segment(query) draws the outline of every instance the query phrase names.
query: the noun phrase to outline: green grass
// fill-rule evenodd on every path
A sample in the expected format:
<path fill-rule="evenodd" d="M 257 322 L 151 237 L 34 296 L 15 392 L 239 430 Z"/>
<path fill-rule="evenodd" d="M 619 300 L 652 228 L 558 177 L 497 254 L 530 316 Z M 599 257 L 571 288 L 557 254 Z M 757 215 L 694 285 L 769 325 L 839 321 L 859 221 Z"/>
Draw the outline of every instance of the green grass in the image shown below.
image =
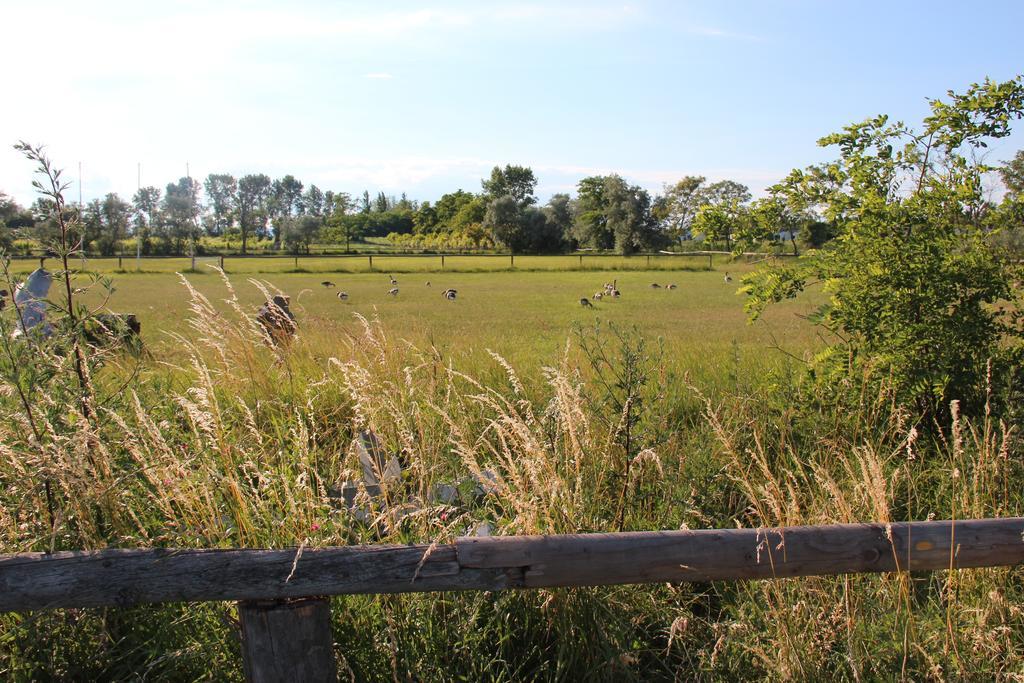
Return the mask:
<path fill-rule="evenodd" d="M 486 348 L 499 353 L 518 363 L 550 363 L 559 356 L 574 326 L 607 323 L 638 327 L 647 337 L 662 338 L 673 365 L 706 376 L 722 375 L 738 359 L 751 369 L 784 363 L 785 356 L 774 344 L 797 356 L 815 345 L 814 329 L 799 316 L 810 311 L 814 300 L 780 306 L 769 311 L 758 324 L 749 324 L 743 311 L 743 297 L 737 294 L 739 274 L 745 267 L 736 265 L 733 282 L 727 284 L 721 271 L 644 272 L 404 273 L 394 270 L 400 291 L 394 298 L 386 293 L 391 287 L 387 274 L 320 274 L 286 273 L 263 274 L 258 277 L 290 295 L 302 334 L 314 337 L 315 346 L 330 349 L 334 340 L 358 327 L 354 314 L 379 318 L 390 332 L 421 346 L 431 345 L 448 354 L 484 359 Z M 166 331 L 179 331 L 187 310 L 185 291 L 176 275 L 117 273 L 110 275 L 116 290 L 107 305 L 112 311 L 137 313 L 143 325 L 143 340 L 168 352 Z M 228 294 L 219 276 L 209 273 L 185 275 L 200 292 L 217 301 Z M 258 289 L 236 275 L 232 280 L 242 302 L 255 310 L 264 300 Z M 581 307 L 580 298 L 591 296 L 610 280 L 617 279 L 622 298 L 594 301 L 592 309 Z M 458 289 L 457 301 L 446 301 L 441 294 L 446 287 Z M 346 302 L 336 298 L 340 290 L 350 294 Z M 327 279 L 338 286 L 329 289 L 319 284 Z M 676 291 L 663 288 L 669 283 L 678 284 Z M 656 281 L 662 288 L 650 288 Z"/>
<path fill-rule="evenodd" d="M 272 347 L 248 323 L 264 296 L 245 274 L 231 276 L 240 306 L 215 272 L 187 276 L 208 307 L 171 273 L 113 273 L 109 309 L 139 315 L 148 353 L 91 350 L 97 419 L 86 418 L 66 345 L 40 355 L 27 345 L 6 345 L 0 364 L 0 546 L 6 552 L 112 547 L 281 547 L 448 541 L 485 520 L 500 535 L 804 524 L 1019 515 L 1023 475 L 1017 444 L 995 417 L 958 423 L 953 440 L 917 434 L 884 392 L 850 379 L 840 404 L 817 400 L 782 347 L 797 357 L 820 343 L 804 315 L 818 302 L 820 292 L 770 309 L 759 324 L 748 325 L 736 290 L 747 265 L 730 264 L 731 284 L 717 271 L 401 272 L 397 298 L 385 273 L 262 273 L 254 276 L 291 295 L 300 338 Z M 1024 595 L 1019 568 L 956 572 L 511 592 L 333 597 L 333 631 L 344 674 L 359 680 L 1014 680 L 1024 675 Z M 0 615 L 0 676 L 13 680 L 239 680 L 239 636 L 231 603 Z M 635 391 L 636 440 L 627 454 L 620 412 L 606 395 L 624 392 L 615 378 L 603 384 L 572 328 L 597 325 L 638 328 L 625 345 L 637 354 L 630 375 L 646 377 Z M 377 431 L 389 449 L 407 457 L 407 472 L 384 499 L 361 499 L 373 522 L 354 514 L 330 491 L 359 475 L 359 464 L 347 451 L 354 429 Z M 501 474 L 503 486 L 481 498 L 444 506 L 428 496 L 437 482 L 460 482 L 484 466 Z M 616 278 L 623 298 L 583 309 L 578 301 Z M 622 346 L 606 331 L 608 371 L 623 374 Z M 422 505 L 415 516 L 396 519 L 390 497 Z M 42 439 L 31 436 L 25 404 L 31 405 Z M 447 286 L 460 291 L 455 303 L 440 297 Z M 381 322 L 365 328 L 356 314 Z"/>

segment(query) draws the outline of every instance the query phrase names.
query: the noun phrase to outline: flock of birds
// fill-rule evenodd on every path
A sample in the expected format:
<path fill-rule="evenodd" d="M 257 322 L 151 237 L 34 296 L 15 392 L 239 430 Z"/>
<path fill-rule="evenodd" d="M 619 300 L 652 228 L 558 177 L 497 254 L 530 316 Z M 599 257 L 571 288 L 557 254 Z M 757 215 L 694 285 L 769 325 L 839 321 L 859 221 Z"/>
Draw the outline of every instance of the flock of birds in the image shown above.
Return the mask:
<path fill-rule="evenodd" d="M 391 287 L 387 292 L 388 295 L 395 297 L 399 294 L 398 281 L 393 275 L 388 275 Z M 455 301 L 457 294 L 457 290 L 450 288 L 442 291 L 442 295 L 446 300 Z M 345 301 L 349 299 L 349 293 L 340 290 L 337 294 L 338 300 Z M 322 281 L 321 285 L 326 288 L 335 288 L 336 284 L 331 281 Z M 426 280 L 425 286 L 430 288 L 431 282 Z"/>
<path fill-rule="evenodd" d="M 590 298 L 583 297 L 579 300 L 582 307 L 593 307 L 591 300 L 599 301 L 607 297 L 617 299 L 622 295 L 618 288 L 617 279 L 609 283 L 605 283 L 602 289 L 597 292 Z M 397 297 L 399 293 L 398 280 L 392 275 L 388 275 L 391 287 L 386 293 L 391 296 Z M 446 300 L 455 301 L 457 294 L 457 290 L 451 288 L 443 290 L 442 295 Z M 338 300 L 345 301 L 349 299 L 349 293 L 340 290 L 337 294 Z M 336 284 L 331 281 L 324 281 L 320 284 L 326 288 L 336 288 Z M 668 290 L 674 290 L 678 287 L 674 282 L 663 287 Z M 723 280 L 727 283 L 732 281 L 730 274 L 726 272 Z M 661 289 L 662 285 L 653 283 L 649 286 L 653 289 Z M 430 287 L 432 282 L 426 281 L 425 286 Z"/>
<path fill-rule="evenodd" d="M 610 283 L 605 283 L 603 289 L 597 292 L 590 298 L 580 298 L 580 305 L 586 308 L 592 308 L 593 304 L 591 300 L 595 301 L 599 301 L 605 298 L 611 298 L 616 299 L 620 297 L 621 293 L 618 288 L 616 279 Z M 674 290 L 678 288 L 674 282 L 663 286 L 657 283 L 652 283 L 649 288 L 656 289 L 661 289 Z M 725 283 L 730 283 L 733 277 L 726 271 L 724 278 Z"/>

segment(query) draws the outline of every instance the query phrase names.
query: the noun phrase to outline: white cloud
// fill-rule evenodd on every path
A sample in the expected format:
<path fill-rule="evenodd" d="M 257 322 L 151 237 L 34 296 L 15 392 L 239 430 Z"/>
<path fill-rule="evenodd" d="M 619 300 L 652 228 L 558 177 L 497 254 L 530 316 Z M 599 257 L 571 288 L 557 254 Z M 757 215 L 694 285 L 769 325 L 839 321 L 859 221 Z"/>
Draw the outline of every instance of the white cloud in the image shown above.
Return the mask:
<path fill-rule="evenodd" d="M 765 188 L 779 181 L 787 175 L 789 169 L 782 170 L 743 168 L 719 168 L 715 167 L 676 169 L 617 168 L 610 166 L 593 166 L 562 164 L 536 164 L 532 167 L 541 180 L 540 188 L 550 192 L 574 191 L 575 185 L 568 191 L 565 183 L 544 183 L 545 177 L 556 176 L 578 178 L 596 175 L 618 174 L 628 181 L 637 184 L 651 192 L 660 192 L 665 184 L 672 184 L 686 176 L 705 176 L 710 183 L 722 180 L 733 180 L 747 185 L 756 194 L 762 193 Z"/>
<path fill-rule="evenodd" d="M 365 157 L 371 144 L 336 134 L 348 122 L 344 116 L 358 106 L 342 99 L 355 85 L 382 92 L 366 81 L 408 79 L 401 67 L 425 48 L 416 41 L 449 42 L 460 35 L 502 32 L 512 27 L 562 33 L 613 30 L 646 17 L 636 7 L 598 4 L 487 3 L 407 10 L 356 10 L 332 3 L 277 6 L 245 2 L 161 4 L 110 1 L 96 4 L 55 0 L 45 4 L 11 3 L 4 10 L 5 25 L 23 27 L 0 40 L 0 58 L 9 92 L 31 93 L 31 106 L 0 107 L 0 189 L 27 203 L 32 201 L 31 168 L 9 146 L 19 139 L 47 144 L 56 164 L 71 171 L 83 162 L 85 199 L 111 191 L 130 196 L 135 190 L 137 162 L 142 162 L 143 184 L 165 184 L 181 176 L 188 161 L 196 178 L 217 171 L 291 173 L 325 188 L 344 190 L 367 187 L 416 193 L 418 186 L 479 188 L 479 180 L 493 165 L 507 161 L 460 157 L 393 156 Z M 582 176 L 615 171 L 653 188 L 682 176 L 683 172 L 534 164 L 542 180 L 567 186 Z M 306 109 L 289 104 L 291 98 L 323 92 L 336 97 L 327 105 L 310 95 Z M 325 161 L 305 159 L 302 153 L 313 150 L 313 154 L 341 152 Z M 312 72 L 319 78 L 312 87 L 302 79 Z M 491 154 L 487 149 L 473 146 L 470 153 Z M 315 138 L 317 146 L 303 150 L 301 145 Z M 328 68 L 329 81 L 314 71 Z M 432 149 L 428 145 L 408 148 L 413 152 Z M 305 62 L 309 55 L 330 60 Z"/>
<path fill-rule="evenodd" d="M 705 26 L 690 26 L 685 29 L 688 33 L 699 36 L 710 38 L 747 41 L 754 42 L 761 42 L 765 39 L 760 36 L 731 31 Z"/>
<path fill-rule="evenodd" d="M 407 192 L 411 198 L 435 201 L 441 194 L 459 189 L 479 192 L 480 182 L 494 166 L 506 164 L 507 160 L 465 156 L 437 157 L 410 155 L 392 156 L 335 155 L 327 156 L 280 155 L 249 166 L 224 164 L 222 159 L 209 158 L 192 159 L 191 175 L 199 180 L 212 172 L 230 172 L 238 175 L 262 171 L 276 177 L 290 172 L 308 185 L 315 184 L 324 189 L 357 193 L 364 189 L 392 193 Z M 543 199 L 557 192 L 575 194 L 577 183 L 582 177 L 615 173 L 653 193 L 660 193 L 664 185 L 672 183 L 687 175 L 703 175 L 711 182 L 728 179 L 747 184 L 756 195 L 761 195 L 766 187 L 782 179 L 789 170 L 700 167 L 669 169 L 580 165 L 563 163 L 530 164 L 539 179 L 538 193 Z M 84 197 L 86 201 L 111 191 L 129 198 L 135 191 L 138 160 L 127 153 L 115 150 L 100 156 L 83 156 Z M 0 187 L 24 204 L 32 203 L 33 196 L 29 187 L 31 168 L 27 163 L 5 163 L 16 158 L 14 152 L 0 152 Z M 142 162 L 142 184 L 162 187 L 185 174 L 185 161 L 154 160 Z M 74 155 L 54 146 L 49 149 L 57 166 L 65 168 L 73 185 L 69 192 L 70 199 L 78 199 L 77 162 Z"/>

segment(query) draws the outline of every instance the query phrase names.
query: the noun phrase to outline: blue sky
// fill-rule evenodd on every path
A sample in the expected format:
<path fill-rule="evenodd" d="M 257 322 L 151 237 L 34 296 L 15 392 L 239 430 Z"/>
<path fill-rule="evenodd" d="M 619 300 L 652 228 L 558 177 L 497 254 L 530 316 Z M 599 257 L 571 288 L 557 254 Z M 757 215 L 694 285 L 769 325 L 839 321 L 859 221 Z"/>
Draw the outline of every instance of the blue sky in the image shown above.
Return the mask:
<path fill-rule="evenodd" d="M 198 179 L 211 172 L 293 174 L 308 184 L 355 194 L 367 189 L 431 200 L 458 187 L 474 191 L 494 164 L 517 163 L 534 167 L 541 197 L 571 189 L 585 175 L 615 172 L 654 191 L 688 173 L 739 180 L 759 191 L 795 168 L 829 157 L 814 143 L 821 135 L 880 112 L 915 123 L 927 112 L 927 100 L 988 76 L 1004 80 L 1024 71 L 1024 2 L 904 2 L 502 2 L 12 2 L 0 0 L 5 35 L 0 44 L 7 98 L 0 110 L 0 188 L 24 203 L 32 202 L 31 167 L 10 148 L 19 139 L 46 144 L 51 157 L 76 180 L 81 162 L 85 200 L 113 191 L 130 198 L 141 161 L 142 183 L 163 186 L 190 171 Z M 993 149 L 992 160 L 1006 159 L 1024 145 L 1024 127 L 1021 133 Z"/>

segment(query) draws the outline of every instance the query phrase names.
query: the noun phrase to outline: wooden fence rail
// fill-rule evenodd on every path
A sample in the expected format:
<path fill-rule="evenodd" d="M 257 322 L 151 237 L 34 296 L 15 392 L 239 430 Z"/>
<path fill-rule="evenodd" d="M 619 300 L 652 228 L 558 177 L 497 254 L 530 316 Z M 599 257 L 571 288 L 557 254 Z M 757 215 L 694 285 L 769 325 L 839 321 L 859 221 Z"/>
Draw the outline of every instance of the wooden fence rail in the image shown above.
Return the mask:
<path fill-rule="evenodd" d="M 293 550 L 114 550 L 0 555 L 0 612 L 187 601 L 240 601 L 246 673 L 250 680 L 285 680 L 289 672 L 308 671 L 309 681 L 324 677 L 324 646 L 330 639 L 327 601 L 302 600 L 331 595 L 585 586 L 633 583 L 763 579 L 855 573 L 956 569 L 1024 564 L 1024 518 L 786 527 L 771 529 L 739 529 L 497 537 L 466 537 L 443 545 L 357 546 Z M 270 646 L 288 660 L 270 664 L 263 655 Z M 294 647 L 298 633 L 305 645 Z"/>

